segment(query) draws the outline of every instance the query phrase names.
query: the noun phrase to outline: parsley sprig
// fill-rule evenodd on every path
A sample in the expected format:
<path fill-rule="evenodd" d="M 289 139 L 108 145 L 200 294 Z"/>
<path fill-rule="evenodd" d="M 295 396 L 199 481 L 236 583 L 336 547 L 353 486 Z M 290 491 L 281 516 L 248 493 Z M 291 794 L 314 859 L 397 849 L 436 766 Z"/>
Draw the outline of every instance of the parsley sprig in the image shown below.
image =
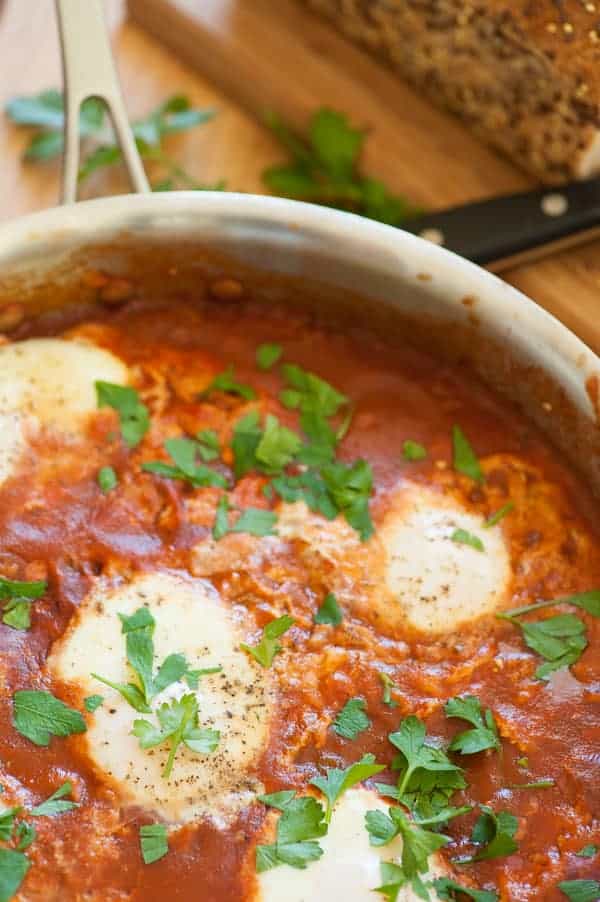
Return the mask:
<path fill-rule="evenodd" d="M 464 864 L 497 858 L 510 855 L 518 849 L 518 844 L 514 838 L 519 825 L 518 818 L 509 812 L 505 811 L 494 812 L 490 806 L 481 805 L 481 813 L 473 828 L 471 839 L 477 845 L 483 846 L 476 854 L 466 859 L 460 859 L 459 863 Z"/>
<path fill-rule="evenodd" d="M 162 775 L 167 780 L 171 775 L 177 750 L 182 743 L 193 752 L 204 755 L 211 754 L 219 744 L 220 731 L 199 727 L 199 713 L 197 697 L 192 693 L 187 693 L 177 700 L 161 705 L 157 711 L 159 727 L 144 719 L 136 719 L 133 724 L 132 733 L 138 738 L 141 749 L 149 749 L 165 743 L 169 743 L 169 754 Z"/>
<path fill-rule="evenodd" d="M 494 891 L 480 890 L 465 886 L 447 877 L 441 877 L 433 880 L 432 885 L 440 899 L 450 902 L 457 902 L 465 896 L 476 902 L 498 902 L 499 898 L 498 894 Z"/>
<path fill-rule="evenodd" d="M 408 880 L 428 870 L 428 857 L 449 842 L 449 838 L 441 834 L 427 829 L 429 825 L 439 823 L 436 819 L 415 821 L 410 819 L 400 807 L 390 806 L 387 814 L 379 810 L 368 811 L 365 817 L 365 823 L 369 836 L 371 845 L 377 847 L 386 845 L 399 835 L 402 839 L 401 867 Z"/>
<path fill-rule="evenodd" d="M 30 627 L 30 613 L 32 601 L 43 596 L 47 588 L 47 583 L 43 581 L 36 581 L 28 582 L 8 579 L 0 576 L 0 602 L 5 602 L 1 622 L 15 629 L 25 630 Z"/>
<path fill-rule="evenodd" d="M 282 864 L 286 864 L 303 870 L 310 862 L 318 860 L 324 854 L 318 840 L 327 833 L 328 828 L 322 804 L 312 797 L 297 797 L 294 791 L 285 791 L 268 795 L 259 796 L 259 800 L 269 807 L 273 807 L 281 812 L 277 825 L 275 843 L 268 845 L 258 845 L 256 849 L 256 870 L 260 873 Z"/>
<path fill-rule="evenodd" d="M 193 487 L 204 487 L 209 486 L 227 488 L 227 481 L 224 476 L 202 462 L 198 461 L 199 456 L 203 462 L 206 458 L 206 444 L 186 437 L 168 438 L 164 444 L 165 450 L 174 463 L 168 464 L 162 461 L 147 461 L 141 465 L 142 470 L 168 478 L 179 480 L 190 483 Z"/>
<path fill-rule="evenodd" d="M 473 754 L 488 749 L 500 750 L 500 743 L 497 726 L 490 708 L 483 711 L 479 699 L 474 696 L 451 698 L 445 705 L 445 715 L 450 718 L 459 718 L 470 722 L 473 728 L 457 734 L 453 739 L 449 747 L 450 751 L 457 751 L 463 754 Z"/>
<path fill-rule="evenodd" d="M 108 406 L 114 409 L 119 417 L 122 438 L 131 449 L 140 443 L 150 426 L 150 420 L 148 408 L 141 402 L 138 392 L 133 388 L 103 381 L 96 381 L 95 385 L 97 397 L 97 404 L 99 408 Z"/>
<path fill-rule="evenodd" d="M 327 768 L 325 776 L 316 776 L 310 783 L 315 786 L 324 794 L 327 800 L 327 808 L 325 816 L 325 823 L 330 824 L 334 806 L 339 799 L 348 789 L 385 769 L 385 765 L 376 764 L 375 756 L 371 754 L 366 754 L 358 761 L 344 769 L 336 768 Z"/>
<path fill-rule="evenodd" d="M 260 641 L 255 645 L 241 643 L 240 648 L 252 656 L 262 667 L 267 668 L 271 666 L 276 655 L 282 651 L 282 647 L 278 640 L 284 633 L 288 631 L 295 622 L 293 618 L 288 615 L 284 615 L 271 621 L 264 627 Z"/>
<path fill-rule="evenodd" d="M 366 703 L 363 698 L 357 697 L 348 700 L 336 716 L 333 722 L 333 729 L 340 736 L 347 739 L 354 740 L 361 733 L 368 729 L 371 724 L 371 721 L 366 712 Z"/>

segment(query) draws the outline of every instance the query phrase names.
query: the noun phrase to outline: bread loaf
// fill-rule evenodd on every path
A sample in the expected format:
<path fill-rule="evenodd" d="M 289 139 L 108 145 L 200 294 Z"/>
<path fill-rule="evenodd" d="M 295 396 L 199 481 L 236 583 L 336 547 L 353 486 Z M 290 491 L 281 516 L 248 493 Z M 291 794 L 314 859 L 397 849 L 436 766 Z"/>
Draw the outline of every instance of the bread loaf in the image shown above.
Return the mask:
<path fill-rule="evenodd" d="M 588 176 L 600 170 L 600 0 L 300 0 L 305 5 L 329 18 L 338 28 L 395 69 L 438 104 L 458 113 L 478 135 L 505 153 L 525 169 L 549 183 Z"/>

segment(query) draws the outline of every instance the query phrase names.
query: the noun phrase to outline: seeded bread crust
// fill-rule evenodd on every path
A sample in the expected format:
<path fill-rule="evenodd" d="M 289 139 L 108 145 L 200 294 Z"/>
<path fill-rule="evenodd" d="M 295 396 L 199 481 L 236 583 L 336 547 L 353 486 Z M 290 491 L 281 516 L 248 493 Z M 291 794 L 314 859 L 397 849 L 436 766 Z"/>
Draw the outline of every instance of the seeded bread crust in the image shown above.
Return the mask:
<path fill-rule="evenodd" d="M 511 157 L 516 163 L 546 182 L 555 183 L 600 172 L 600 0 L 407 0 L 300 0 L 304 5 L 325 16 L 345 33 L 402 74 L 433 101 L 459 114 L 479 136 Z"/>

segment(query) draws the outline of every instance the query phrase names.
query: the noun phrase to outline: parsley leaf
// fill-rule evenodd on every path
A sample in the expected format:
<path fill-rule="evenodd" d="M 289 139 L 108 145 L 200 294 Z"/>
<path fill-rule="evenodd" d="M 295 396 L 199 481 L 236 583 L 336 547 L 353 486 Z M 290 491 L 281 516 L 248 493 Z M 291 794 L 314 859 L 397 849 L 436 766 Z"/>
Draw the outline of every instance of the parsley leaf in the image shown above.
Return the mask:
<path fill-rule="evenodd" d="M 515 508 L 514 502 L 509 501 L 488 517 L 483 524 L 483 528 L 490 528 L 496 525 L 509 513 Z"/>
<path fill-rule="evenodd" d="M 73 809 L 79 807 L 78 803 L 73 801 L 65 800 L 63 797 L 72 793 L 72 785 L 69 781 L 65 781 L 49 798 L 39 805 L 30 810 L 30 815 L 39 817 L 46 816 L 53 816 Z"/>
<path fill-rule="evenodd" d="M 10 902 L 19 888 L 31 865 L 29 859 L 21 852 L 6 848 L 0 848 L 0 902 Z"/>
<path fill-rule="evenodd" d="M 17 731 L 38 746 L 48 746 L 51 736 L 62 737 L 85 732 L 87 728 L 81 713 L 67 706 L 60 700 L 48 692 L 37 690 L 19 690 L 14 693 L 13 700 L 13 724 Z"/>
<path fill-rule="evenodd" d="M 592 616 L 600 617 L 600 590 L 590 590 L 590 591 L 563 597 L 539 602 L 497 614 L 497 616 L 503 619 L 509 619 L 523 615 L 537 610 L 562 604 L 570 604 L 584 610 Z"/>
<path fill-rule="evenodd" d="M 302 368 L 295 364 L 284 364 L 282 368 L 283 375 L 288 385 L 288 389 L 282 393 L 281 400 L 285 407 L 294 409 L 299 408 L 302 414 L 309 413 L 317 413 L 324 417 L 330 417 L 335 415 L 340 407 L 348 403 L 348 398 L 315 374 Z"/>
<path fill-rule="evenodd" d="M 0 811 L 0 840 L 6 842 L 10 841 L 15 824 L 15 818 L 22 810 L 20 806 L 16 806 L 11 808 Z"/>
<path fill-rule="evenodd" d="M 481 861 L 510 855 L 518 849 L 518 844 L 514 839 L 518 826 L 518 818 L 506 811 L 500 811 L 495 813 L 490 806 L 481 805 L 481 813 L 474 826 L 472 833 L 472 842 L 486 846 L 469 859 L 462 859 L 461 863 Z"/>
<path fill-rule="evenodd" d="M 317 776 L 310 782 L 323 792 L 327 800 L 327 809 L 324 822 L 330 823 L 334 805 L 343 793 L 355 785 L 384 770 L 386 765 L 378 765 L 373 754 L 366 754 L 357 762 L 344 769 L 336 768 L 328 768 L 325 776 Z"/>
<path fill-rule="evenodd" d="M 218 502 L 215 515 L 215 519 L 212 530 L 213 538 L 218 541 L 226 535 L 229 531 L 229 522 L 228 518 L 229 502 L 227 495 L 223 494 Z"/>
<path fill-rule="evenodd" d="M 141 826 L 139 831 L 141 852 L 143 860 L 145 864 L 150 864 L 164 857 L 168 852 L 167 827 L 163 824 L 155 823 Z"/>
<path fill-rule="evenodd" d="M 441 877 L 433 880 L 432 885 L 436 891 L 440 899 L 454 902 L 460 898 L 461 894 L 467 896 L 475 902 L 498 902 L 499 897 L 497 893 L 492 891 L 480 890 L 464 886 L 447 877 Z"/>
<path fill-rule="evenodd" d="M 576 879 L 578 880 L 563 881 L 558 884 L 558 888 L 564 893 L 571 902 L 596 902 L 600 897 L 600 882 L 592 879 Z"/>
<path fill-rule="evenodd" d="M 594 857 L 600 850 L 600 847 L 594 844 L 589 844 L 585 846 L 578 852 L 575 854 L 579 857 L 588 858 Z"/>
<path fill-rule="evenodd" d="M 198 444 L 198 452 L 201 458 L 205 462 L 209 462 L 218 458 L 220 453 L 219 439 L 215 430 L 205 429 L 199 431 L 196 437 Z"/>
<path fill-rule="evenodd" d="M 222 372 L 215 376 L 207 388 L 198 396 L 203 399 L 209 396 L 213 391 L 220 391 L 227 394 L 237 395 L 248 401 L 256 398 L 256 391 L 251 387 L 238 382 L 235 378 L 235 370 L 233 365 L 230 365 Z"/>
<path fill-rule="evenodd" d="M 370 465 L 364 459 L 358 459 L 352 464 L 346 464 L 342 462 L 333 462 L 324 466 L 321 471 L 321 475 L 331 498 L 336 506 L 344 515 L 347 521 L 359 534 L 361 541 L 365 541 L 372 535 L 374 530 L 369 511 L 369 497 L 372 491 L 373 477 Z"/>
<path fill-rule="evenodd" d="M 515 790 L 523 789 L 530 790 L 528 789 L 550 788 L 555 785 L 554 779 L 548 778 L 526 783 L 518 784 L 511 784 L 508 788 Z"/>
<path fill-rule="evenodd" d="M 389 740 L 402 753 L 402 759 L 393 763 L 394 768 L 400 766 L 402 772 L 398 782 L 398 796 L 402 802 L 404 792 L 408 788 L 413 775 L 420 770 L 434 772 L 454 772 L 461 773 L 461 768 L 451 762 L 444 751 L 426 744 L 426 729 L 424 723 L 411 714 L 401 722 L 399 730 L 389 735 Z"/>
<path fill-rule="evenodd" d="M 274 527 L 277 520 L 277 516 L 274 512 L 257 508 L 248 508 L 243 511 L 238 519 L 229 531 L 235 533 L 248 533 L 257 536 L 261 536 L 276 535 L 277 533 Z"/>
<path fill-rule="evenodd" d="M 260 641 L 257 645 L 253 646 L 241 643 L 240 648 L 253 656 L 262 667 L 266 668 L 272 665 L 274 658 L 283 648 L 278 641 L 278 638 L 288 631 L 295 622 L 293 618 L 288 615 L 284 615 L 271 621 L 264 627 L 262 637 Z"/>
<path fill-rule="evenodd" d="M 409 819 L 407 815 L 398 807 L 390 807 L 387 815 L 378 810 L 366 812 L 365 820 L 366 828 L 369 834 L 371 846 L 377 846 L 387 845 L 399 834 L 403 840 L 401 862 L 402 868 L 408 879 L 428 870 L 427 860 L 429 856 L 450 841 L 448 837 L 425 829 L 422 825 Z"/>
<path fill-rule="evenodd" d="M 502 619 L 506 619 L 518 626 L 522 629 L 525 641 L 528 646 L 546 659 L 546 663 L 538 666 L 535 672 L 535 678 L 542 680 L 547 680 L 552 672 L 569 666 L 577 661 L 588 644 L 585 625 L 581 619 L 571 614 L 564 614 L 555 616 L 539 621 L 527 622 L 519 621 L 513 616 L 503 613 L 496 615 Z"/>
<path fill-rule="evenodd" d="M 316 624 L 329 624 L 335 626 L 339 625 L 343 619 L 343 614 L 337 602 L 336 596 L 332 593 L 328 593 L 323 602 L 315 614 L 313 619 Z"/>
<path fill-rule="evenodd" d="M 457 751 L 463 754 L 473 754 L 489 748 L 500 750 L 500 744 L 497 727 L 490 709 L 483 712 L 478 698 L 474 696 L 466 696 L 450 699 L 445 706 L 446 717 L 466 720 L 473 725 L 474 729 L 461 732 L 454 737 L 449 747 L 450 751 Z"/>
<path fill-rule="evenodd" d="M 109 466 L 105 466 L 100 469 L 97 477 L 98 485 L 103 493 L 107 493 L 113 489 L 118 485 L 118 479 L 115 470 Z"/>
<path fill-rule="evenodd" d="M 291 158 L 289 163 L 268 168 L 263 174 L 263 180 L 269 189 L 278 194 L 348 210 L 397 227 L 408 217 L 419 212 L 403 198 L 392 194 L 381 181 L 362 175 L 359 169 L 359 159 L 365 136 L 365 131 L 352 128 L 344 114 L 327 108 L 320 108 L 311 118 L 306 136 L 297 133 L 283 120 L 274 115 L 268 116 L 267 123 Z"/>
<path fill-rule="evenodd" d="M 461 528 L 457 528 L 453 532 L 451 536 L 450 535 L 451 540 L 459 544 L 466 544 L 481 552 L 485 550 L 484 544 L 478 536 Z"/>
<path fill-rule="evenodd" d="M 318 474 L 312 471 L 307 471 L 294 476 L 282 476 L 272 480 L 271 485 L 278 495 L 285 501 L 291 503 L 302 499 L 312 511 L 319 513 L 330 521 L 336 517 L 338 510 L 331 498 L 324 482 Z"/>
<path fill-rule="evenodd" d="M 371 725 L 371 721 L 365 712 L 366 706 L 364 699 L 358 697 L 349 699 L 333 721 L 333 728 L 337 734 L 347 739 L 354 739 Z"/>
<path fill-rule="evenodd" d="M 281 358 L 283 351 L 281 345 L 274 343 L 264 343 L 257 348 L 256 355 L 256 360 L 258 367 L 262 370 L 269 370 Z"/>
<path fill-rule="evenodd" d="M 186 481 L 195 487 L 204 487 L 209 486 L 227 488 L 227 481 L 224 476 L 202 463 L 196 462 L 196 456 L 200 447 L 196 441 L 186 438 L 172 438 L 165 441 L 164 447 L 175 465 L 166 464 L 161 461 L 154 461 L 144 462 L 141 466 L 142 470 L 169 478 Z"/>
<path fill-rule="evenodd" d="M 380 671 L 378 675 L 383 687 L 382 703 L 392 707 L 397 707 L 397 702 L 392 699 L 391 690 L 397 688 L 388 674 Z"/>
<path fill-rule="evenodd" d="M 122 438 L 130 448 L 136 447 L 140 442 L 149 429 L 150 421 L 148 408 L 140 401 L 138 393 L 135 389 L 129 386 L 123 386 L 103 381 L 96 381 L 95 384 L 98 408 L 108 406 L 117 411 L 119 418 Z"/>
<path fill-rule="evenodd" d="M 420 461 L 427 457 L 427 451 L 425 447 L 416 441 L 410 440 L 405 440 L 403 443 L 403 456 L 405 460 L 413 462 Z"/>
<path fill-rule="evenodd" d="M 479 483 L 483 482 L 484 478 L 479 461 L 474 452 L 467 438 L 458 425 L 454 425 L 452 434 L 453 438 L 453 465 L 455 470 L 465 475 Z"/>
<path fill-rule="evenodd" d="M 234 472 L 237 480 L 256 467 L 256 451 L 260 443 L 263 434 L 259 422 L 259 414 L 257 410 L 253 410 L 237 421 L 234 427 L 231 445 L 234 458 Z"/>
<path fill-rule="evenodd" d="M 135 719 L 132 732 L 138 739 L 142 750 L 169 742 L 169 755 L 162 774 L 164 779 L 168 779 L 172 772 L 175 757 L 178 747 L 183 743 L 192 751 L 204 755 L 212 753 L 217 747 L 220 737 L 220 731 L 198 727 L 198 704 L 196 696 L 190 693 L 159 707 L 157 713 L 160 728 L 155 727 L 151 722 L 143 719 Z"/>
<path fill-rule="evenodd" d="M 256 459 L 262 470 L 266 473 L 279 473 L 291 462 L 301 447 L 302 443 L 298 435 L 288 428 L 281 425 L 277 418 L 269 413 L 266 418 L 265 428 L 255 452 Z"/>
<path fill-rule="evenodd" d="M 15 832 L 15 836 L 18 841 L 16 848 L 19 852 L 23 851 L 29 847 L 34 842 L 37 837 L 37 832 L 35 827 L 22 820 L 18 825 Z"/>
<path fill-rule="evenodd" d="M 43 581 L 24 582 L 0 577 L 0 601 L 6 601 L 2 618 L 3 623 L 15 629 L 24 630 L 30 628 L 30 619 L 31 601 L 41 597 L 47 589 L 47 583 Z"/>
<path fill-rule="evenodd" d="M 104 700 L 103 696 L 96 694 L 89 696 L 84 699 L 84 706 L 88 712 L 93 713 L 97 708 L 101 706 Z"/>
<path fill-rule="evenodd" d="M 310 862 L 318 860 L 322 856 L 323 851 L 317 840 L 326 834 L 328 827 L 324 820 L 324 812 L 321 804 L 311 797 L 295 798 L 283 793 L 275 793 L 277 799 L 275 805 L 281 812 L 277 825 L 275 844 L 259 845 L 256 850 L 256 868 L 259 873 L 279 865 L 284 864 L 301 869 L 305 868 Z M 272 797 L 263 795 L 260 800 L 270 806 Z"/>

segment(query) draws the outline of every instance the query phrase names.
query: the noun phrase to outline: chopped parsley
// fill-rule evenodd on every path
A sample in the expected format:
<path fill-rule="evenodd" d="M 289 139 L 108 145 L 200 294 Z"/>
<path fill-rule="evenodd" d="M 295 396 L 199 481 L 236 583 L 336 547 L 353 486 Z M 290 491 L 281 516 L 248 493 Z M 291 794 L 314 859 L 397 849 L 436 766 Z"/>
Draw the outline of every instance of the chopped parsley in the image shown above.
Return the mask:
<path fill-rule="evenodd" d="M 350 464 L 346 464 L 338 461 L 322 466 L 321 475 L 330 498 L 339 512 L 343 513 L 347 521 L 358 533 L 363 542 L 372 535 L 374 530 L 369 511 L 369 498 L 372 490 L 373 476 L 370 464 L 361 458 Z"/>
<path fill-rule="evenodd" d="M 339 625 L 343 619 L 343 614 L 338 604 L 336 597 L 333 593 L 328 593 L 323 602 L 315 614 L 313 619 L 316 624 L 327 624 L 335 626 Z"/>
<path fill-rule="evenodd" d="M 98 484 L 101 490 L 105 494 L 114 489 L 118 484 L 118 479 L 115 470 L 110 466 L 104 466 L 99 471 L 97 477 Z"/>
<path fill-rule="evenodd" d="M 213 391 L 220 391 L 227 394 L 237 395 L 248 401 L 252 400 L 256 398 L 256 391 L 251 387 L 235 381 L 235 373 L 234 366 L 230 365 L 227 369 L 217 375 L 199 397 L 203 399 L 210 395 Z"/>
<path fill-rule="evenodd" d="M 338 437 L 328 422 L 329 418 L 334 417 L 342 406 L 349 404 L 349 399 L 320 377 L 294 364 L 287 364 L 282 367 L 282 372 L 288 386 L 280 394 L 281 403 L 287 408 L 299 410 L 301 427 L 309 439 L 309 443 L 298 457 L 300 461 L 311 466 L 319 466 L 333 459 Z M 342 425 L 342 436 L 348 427 L 349 422 Z"/>
<path fill-rule="evenodd" d="M 145 864 L 150 864 L 164 857 L 168 852 L 167 827 L 163 824 L 155 823 L 141 826 L 139 832 L 141 852 L 143 860 Z"/>
<path fill-rule="evenodd" d="M 333 520 L 338 514 L 338 508 L 334 503 L 322 478 L 316 471 L 309 470 L 292 476 L 285 475 L 273 479 L 271 485 L 275 491 L 285 502 L 292 503 L 300 500 L 304 501 L 310 510 L 320 514 L 329 520 Z"/>
<path fill-rule="evenodd" d="M 488 517 L 483 524 L 483 528 L 491 528 L 496 525 L 509 513 L 514 509 L 514 502 L 509 501 Z"/>
<path fill-rule="evenodd" d="M 196 436 L 198 445 L 197 450 L 203 462 L 210 462 L 218 458 L 220 453 L 219 439 L 215 430 L 205 429 L 199 431 Z"/>
<path fill-rule="evenodd" d="M 247 508 L 241 512 L 240 516 L 232 527 L 230 528 L 230 532 L 237 533 L 248 533 L 260 537 L 278 534 L 274 528 L 277 521 L 277 516 L 274 512 L 257 508 Z"/>
<path fill-rule="evenodd" d="M 212 532 L 213 538 L 218 541 L 226 535 L 229 531 L 229 522 L 228 518 L 229 502 L 227 495 L 222 495 L 217 504 Z"/>
<path fill-rule="evenodd" d="M 234 473 L 237 480 L 241 479 L 246 473 L 256 468 L 256 451 L 263 435 L 260 425 L 259 411 L 253 410 L 237 421 L 234 427 L 231 444 L 234 460 Z"/>
<path fill-rule="evenodd" d="M 283 351 L 281 345 L 274 343 L 264 343 L 257 348 L 256 355 L 257 366 L 262 370 L 270 370 L 276 362 L 281 358 Z"/>
<path fill-rule="evenodd" d="M 596 902 L 600 897 L 600 882 L 593 879 L 578 879 L 576 880 L 563 881 L 558 884 L 558 887 L 571 902 Z"/>
<path fill-rule="evenodd" d="M 84 699 L 84 706 L 86 710 L 90 713 L 96 712 L 97 708 L 101 706 L 104 700 L 103 696 L 96 694 L 89 696 Z"/>
<path fill-rule="evenodd" d="M 390 902 L 395 902 L 398 898 L 400 890 L 405 886 L 410 885 L 415 896 L 425 900 L 429 900 L 429 893 L 418 874 L 409 880 L 401 866 L 394 863 L 382 861 L 380 864 L 380 877 L 382 884 L 373 890 L 382 894 Z"/>
<path fill-rule="evenodd" d="M 471 838 L 474 843 L 484 847 L 473 856 L 467 859 L 460 859 L 460 863 L 467 863 L 493 859 L 511 855 L 518 849 L 518 845 L 514 838 L 518 828 L 518 818 L 506 811 L 494 812 L 491 807 L 481 804 L 481 813 L 474 825 Z"/>
<path fill-rule="evenodd" d="M 382 671 L 378 675 L 383 687 L 382 702 L 390 707 L 397 707 L 397 702 L 392 699 L 392 689 L 397 688 L 389 675 Z"/>
<path fill-rule="evenodd" d="M 423 445 L 410 439 L 403 442 L 402 451 L 403 458 L 408 461 L 413 462 L 424 460 L 427 456 L 427 450 Z"/>
<path fill-rule="evenodd" d="M 83 717 L 80 712 L 67 706 L 59 699 L 48 692 L 39 690 L 19 690 L 14 693 L 13 700 L 13 724 L 16 730 L 35 744 L 39 746 L 49 746 L 51 736 L 64 737 L 85 732 L 87 728 Z"/>
<path fill-rule="evenodd" d="M 169 754 L 162 775 L 165 780 L 171 775 L 177 750 L 182 743 L 193 752 L 204 755 L 213 753 L 219 743 L 220 731 L 199 727 L 197 697 L 189 692 L 177 700 L 161 705 L 157 711 L 159 727 L 144 719 L 134 719 L 132 732 L 138 739 L 141 749 L 149 749 L 167 742 L 169 746 Z"/>
<path fill-rule="evenodd" d="M 103 381 L 96 381 L 95 385 L 97 397 L 97 404 L 99 408 L 107 406 L 112 408 L 118 413 L 122 438 L 130 448 L 137 447 L 150 427 L 150 420 L 148 408 L 141 402 L 137 391 L 133 387 L 119 385 Z"/>
<path fill-rule="evenodd" d="M 29 859 L 21 852 L 6 848 L 0 848 L 0 902 L 10 902 L 19 888 L 31 865 Z"/>
<path fill-rule="evenodd" d="M 34 842 L 37 837 L 37 832 L 35 827 L 22 820 L 17 826 L 15 832 L 15 837 L 18 841 L 16 847 L 17 851 L 23 851 L 29 847 Z"/>
<path fill-rule="evenodd" d="M 265 427 L 255 451 L 255 455 L 258 466 L 262 471 L 268 474 L 279 473 L 292 461 L 302 446 L 302 441 L 296 433 L 286 427 L 281 425 L 277 417 L 268 413 L 265 423 Z"/>
<path fill-rule="evenodd" d="M 388 809 L 388 815 L 379 810 L 370 811 L 365 814 L 365 822 L 371 845 L 377 847 L 386 845 L 399 835 L 402 839 L 402 845 L 401 866 L 406 877 L 410 879 L 428 870 L 428 857 L 449 842 L 449 838 L 439 833 L 427 830 L 425 825 L 430 822 L 423 821 L 417 822 L 410 819 L 401 808 L 393 806 Z"/>
<path fill-rule="evenodd" d="M 452 434 L 453 442 L 453 465 L 455 470 L 479 483 L 483 482 L 484 478 L 479 461 L 473 450 L 472 446 L 463 432 L 458 425 L 454 425 Z"/>
<path fill-rule="evenodd" d="M 66 800 L 64 797 L 72 793 L 72 785 L 70 781 L 66 781 L 46 800 L 39 805 L 30 810 L 30 814 L 37 817 L 52 816 L 66 812 L 78 807 L 78 803 L 70 800 Z"/>
<path fill-rule="evenodd" d="M 324 851 L 317 840 L 326 834 L 328 829 L 322 805 L 311 796 L 297 798 L 295 792 L 281 792 L 270 795 L 259 796 L 260 801 L 269 806 L 278 809 L 281 813 L 277 825 L 275 843 L 268 845 L 258 845 L 256 851 L 256 871 L 260 873 L 282 864 L 301 869 L 306 868 L 308 864 L 319 859 Z"/>
<path fill-rule="evenodd" d="M 366 704 L 364 699 L 358 697 L 349 699 L 333 721 L 333 728 L 338 735 L 350 740 L 354 740 L 358 735 L 366 730 L 372 724 L 366 713 Z"/>
<path fill-rule="evenodd" d="M 0 576 L 0 601 L 5 602 L 2 618 L 3 623 L 15 629 L 24 630 L 30 628 L 30 618 L 31 602 L 44 594 L 48 584 L 44 581 L 35 581 L 31 582 L 12 580 Z"/>
<path fill-rule="evenodd" d="M 467 530 L 460 528 L 456 528 L 450 536 L 451 540 L 458 544 L 466 544 L 481 552 L 485 550 L 484 544 L 480 538 L 474 534 L 467 531 Z"/>
<path fill-rule="evenodd" d="M 522 629 L 524 639 L 527 646 L 545 658 L 545 663 L 538 666 L 534 674 L 537 679 L 547 680 L 552 672 L 569 666 L 578 661 L 588 644 L 585 624 L 580 618 L 572 614 L 561 614 L 543 620 L 527 622 L 520 621 L 509 612 L 497 614 L 499 618 L 507 620 Z"/>
<path fill-rule="evenodd" d="M 172 438 L 165 441 L 164 447 L 174 464 L 167 464 L 162 461 L 151 461 L 142 463 L 142 470 L 168 478 L 186 481 L 195 487 L 204 487 L 209 486 L 227 488 L 227 481 L 224 476 L 202 463 L 196 460 L 201 446 L 195 440 L 185 438 Z"/>
<path fill-rule="evenodd" d="M 122 624 L 122 632 L 126 637 L 126 649 L 127 661 L 137 677 L 137 682 L 124 684 L 110 681 L 95 673 L 91 675 L 116 691 L 136 710 L 142 713 L 151 713 L 150 704 L 153 698 L 173 683 L 183 679 L 193 688 L 201 671 L 191 671 L 184 655 L 178 653 L 167 656 L 156 673 L 153 673 L 154 659 L 154 646 L 153 637 L 155 626 L 155 621 L 148 608 L 142 607 L 131 615 L 119 614 Z"/>
<path fill-rule="evenodd" d="M 511 784 L 508 788 L 512 790 L 518 790 L 522 789 L 527 790 L 549 788 L 555 786 L 555 780 L 550 778 L 519 784 Z"/>
<path fill-rule="evenodd" d="M 22 810 L 20 806 L 16 806 L 11 808 L 0 811 L 0 841 L 8 842 L 10 840 L 15 824 L 15 818 Z"/>
<path fill-rule="evenodd" d="M 447 877 L 441 877 L 433 880 L 432 885 L 440 899 L 452 902 L 457 902 L 462 896 L 466 896 L 475 902 L 498 902 L 499 896 L 496 892 L 476 889 L 462 885 Z"/>
<path fill-rule="evenodd" d="M 581 849 L 575 854 L 579 857 L 588 858 L 592 858 L 600 851 L 600 847 L 594 844 L 588 844 Z"/>
<path fill-rule="evenodd" d="M 328 768 L 325 776 L 317 776 L 310 782 L 324 793 L 327 800 L 327 809 L 324 822 L 330 823 L 334 805 L 341 796 L 345 792 L 353 786 L 384 770 L 386 766 L 377 764 L 372 754 L 366 754 L 357 762 L 344 769 L 336 768 Z"/>
<path fill-rule="evenodd" d="M 271 666 L 275 657 L 283 648 L 278 641 L 279 637 L 289 630 L 294 623 L 294 619 L 288 615 L 284 615 L 271 621 L 264 627 L 261 640 L 258 644 L 253 646 L 245 644 L 240 644 L 240 648 L 253 656 L 262 667 L 266 668 Z"/>
<path fill-rule="evenodd" d="M 453 739 L 449 747 L 450 751 L 456 751 L 462 754 L 473 754 L 488 749 L 500 750 L 500 742 L 497 727 L 492 713 L 489 708 L 483 712 L 479 699 L 474 696 L 465 696 L 451 699 L 447 702 L 444 709 L 447 717 L 463 719 L 472 724 L 473 728 L 457 734 Z"/>
<path fill-rule="evenodd" d="M 438 779 L 444 787 L 444 775 L 449 774 L 458 774 L 458 779 L 450 781 L 452 790 L 463 787 L 462 769 L 450 761 L 444 751 L 426 743 L 426 725 L 414 715 L 410 715 L 401 722 L 399 730 L 389 735 L 389 740 L 400 752 L 402 756 L 395 759 L 392 766 L 401 772 L 398 780 L 397 797 L 402 803 L 414 808 L 420 794 L 424 791 L 428 796 L 436 790 Z M 423 780 L 424 772 L 433 775 L 433 779 Z M 417 798 L 410 798 L 410 793 L 415 793 Z M 405 799 L 405 793 L 409 793 L 409 798 Z"/>

